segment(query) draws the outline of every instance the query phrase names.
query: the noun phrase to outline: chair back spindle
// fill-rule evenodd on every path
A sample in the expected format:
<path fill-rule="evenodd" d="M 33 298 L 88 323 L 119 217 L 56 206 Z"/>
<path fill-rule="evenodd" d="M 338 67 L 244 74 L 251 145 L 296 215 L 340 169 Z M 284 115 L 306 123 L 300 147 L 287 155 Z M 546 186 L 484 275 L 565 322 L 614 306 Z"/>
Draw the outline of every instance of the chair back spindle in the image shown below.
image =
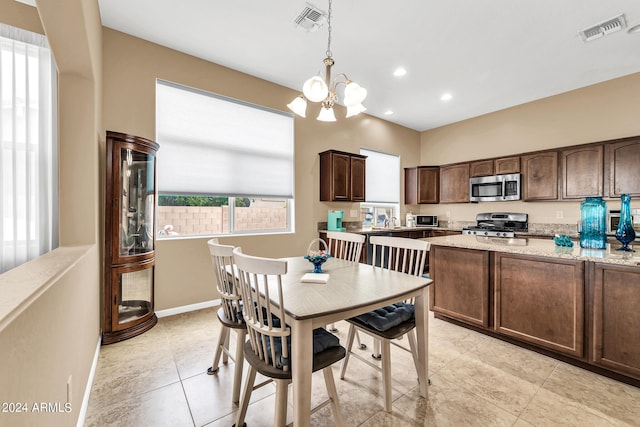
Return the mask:
<path fill-rule="evenodd" d="M 362 249 L 365 238 L 364 235 L 355 233 L 327 231 L 328 249 L 329 253 L 334 257 L 350 261 L 359 262 L 361 257 Z"/>
<path fill-rule="evenodd" d="M 276 368 L 286 371 L 290 370 L 288 343 L 290 339 L 291 331 L 284 321 L 285 316 L 282 289 L 282 277 L 287 271 L 287 261 L 275 259 L 266 259 L 243 254 L 240 248 L 236 248 L 233 253 L 239 277 L 240 293 L 243 299 L 243 316 L 248 329 L 250 344 L 253 351 L 261 360 Z M 278 301 L 278 305 L 271 303 L 272 299 Z"/>
<path fill-rule="evenodd" d="M 236 288 L 235 269 L 233 254 L 234 246 L 225 245 L 219 244 L 218 239 L 209 239 L 208 244 L 217 280 L 216 283 L 217 290 L 221 297 L 221 304 L 227 319 L 238 323 L 242 323 L 239 315 L 242 311 L 241 302 L 241 297 Z"/>

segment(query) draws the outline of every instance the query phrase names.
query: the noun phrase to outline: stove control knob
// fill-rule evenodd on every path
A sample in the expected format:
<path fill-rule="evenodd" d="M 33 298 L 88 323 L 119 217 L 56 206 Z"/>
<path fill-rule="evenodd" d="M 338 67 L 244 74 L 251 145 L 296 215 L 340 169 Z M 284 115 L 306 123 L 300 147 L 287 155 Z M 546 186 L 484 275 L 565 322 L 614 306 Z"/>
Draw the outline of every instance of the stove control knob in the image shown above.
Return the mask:
<path fill-rule="evenodd" d="M 483 234 L 486 236 L 488 236 L 488 232 L 486 230 Z"/>

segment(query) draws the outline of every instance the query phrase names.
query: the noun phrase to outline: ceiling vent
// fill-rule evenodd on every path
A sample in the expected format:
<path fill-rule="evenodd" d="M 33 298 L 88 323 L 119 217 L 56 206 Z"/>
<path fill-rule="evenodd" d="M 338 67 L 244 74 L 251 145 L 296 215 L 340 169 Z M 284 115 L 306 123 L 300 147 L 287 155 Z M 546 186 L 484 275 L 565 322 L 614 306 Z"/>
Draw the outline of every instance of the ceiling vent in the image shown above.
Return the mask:
<path fill-rule="evenodd" d="M 308 32 L 313 32 L 321 28 L 326 20 L 326 13 L 310 3 L 306 3 L 306 5 L 302 12 L 292 21 L 295 26 L 303 29 Z"/>
<path fill-rule="evenodd" d="M 588 42 L 616 32 L 626 28 L 625 14 L 620 15 L 578 32 L 584 42 Z"/>

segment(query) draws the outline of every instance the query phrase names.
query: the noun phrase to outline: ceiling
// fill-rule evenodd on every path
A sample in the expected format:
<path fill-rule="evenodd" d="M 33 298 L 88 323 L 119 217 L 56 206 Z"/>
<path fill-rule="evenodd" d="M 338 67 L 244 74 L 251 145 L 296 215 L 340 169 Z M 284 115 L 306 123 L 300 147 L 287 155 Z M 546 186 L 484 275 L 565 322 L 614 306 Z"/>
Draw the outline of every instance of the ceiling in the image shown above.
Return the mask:
<path fill-rule="evenodd" d="M 629 27 L 640 23 L 640 0 L 444 0 L 336 0 L 332 7 L 332 50 L 335 63 L 332 74 L 344 73 L 369 91 L 364 103 L 368 114 L 420 131 L 430 129 L 640 71 L 640 33 L 627 33 Z M 99 0 L 103 25 L 299 91 L 306 79 L 324 71 L 323 60 L 327 47 L 327 25 L 311 33 L 295 27 L 292 22 L 305 7 L 305 0 L 274 1 L 256 0 L 135 0 Z M 578 32 L 625 13 L 627 28 L 585 43 Z M 328 0 L 309 0 L 311 4 L 324 11 L 328 11 Z M 399 66 L 406 68 L 407 75 L 395 78 L 392 73 Z M 447 103 L 439 98 L 449 92 L 453 97 Z"/>

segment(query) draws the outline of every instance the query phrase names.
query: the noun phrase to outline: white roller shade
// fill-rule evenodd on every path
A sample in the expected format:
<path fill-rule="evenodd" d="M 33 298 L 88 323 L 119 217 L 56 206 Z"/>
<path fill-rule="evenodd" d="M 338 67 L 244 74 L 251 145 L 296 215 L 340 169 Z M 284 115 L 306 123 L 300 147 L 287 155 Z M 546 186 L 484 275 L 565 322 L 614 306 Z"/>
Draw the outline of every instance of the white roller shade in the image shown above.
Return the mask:
<path fill-rule="evenodd" d="M 293 198 L 294 166 L 294 120 L 292 115 L 168 82 L 158 80 L 156 87 L 156 140 L 160 145 L 157 157 L 158 193 L 165 194 L 255 196 Z"/>
<path fill-rule="evenodd" d="M 399 203 L 400 199 L 400 161 L 399 156 L 361 148 L 359 153 L 367 156 L 366 163 L 366 203 Z"/>

